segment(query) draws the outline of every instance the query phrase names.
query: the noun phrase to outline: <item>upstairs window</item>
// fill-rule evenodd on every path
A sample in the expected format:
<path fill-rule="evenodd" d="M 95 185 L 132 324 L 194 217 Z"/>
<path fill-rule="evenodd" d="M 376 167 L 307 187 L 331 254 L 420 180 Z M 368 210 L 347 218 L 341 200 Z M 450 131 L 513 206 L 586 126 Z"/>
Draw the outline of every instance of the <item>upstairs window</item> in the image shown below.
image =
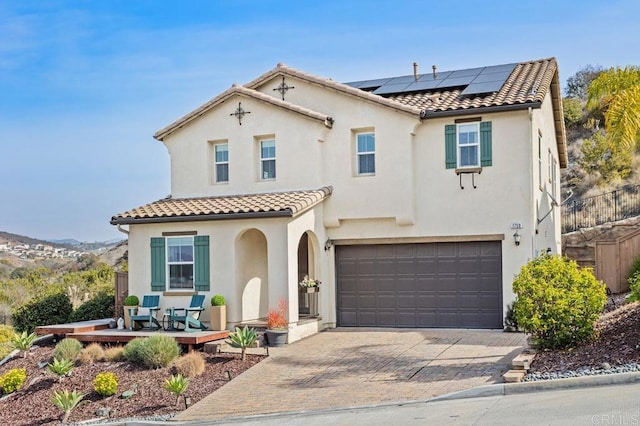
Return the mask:
<path fill-rule="evenodd" d="M 543 171 L 542 152 L 542 134 L 540 130 L 538 130 L 538 177 L 539 189 L 543 191 L 543 179 L 542 175 Z"/>
<path fill-rule="evenodd" d="M 445 165 L 447 169 L 464 168 L 472 168 L 492 166 L 492 123 L 489 121 L 482 121 L 480 117 L 469 119 L 462 119 L 460 123 L 445 125 Z"/>
<path fill-rule="evenodd" d="M 215 175 L 215 183 L 225 183 L 229 181 L 229 162 L 228 143 L 221 144 L 223 143 L 214 145 Z"/>
<path fill-rule="evenodd" d="M 356 135 L 357 155 L 357 166 L 358 174 L 367 175 L 375 174 L 375 133 L 360 133 Z"/>
<path fill-rule="evenodd" d="M 478 123 L 470 123 L 468 124 L 459 124 L 457 130 L 458 160 L 458 167 L 462 168 L 465 167 L 479 167 L 479 128 Z"/>
<path fill-rule="evenodd" d="M 260 175 L 262 180 L 275 179 L 276 177 L 276 151 L 275 140 L 271 139 L 269 140 L 264 140 L 260 141 L 260 152 L 261 160 Z"/>

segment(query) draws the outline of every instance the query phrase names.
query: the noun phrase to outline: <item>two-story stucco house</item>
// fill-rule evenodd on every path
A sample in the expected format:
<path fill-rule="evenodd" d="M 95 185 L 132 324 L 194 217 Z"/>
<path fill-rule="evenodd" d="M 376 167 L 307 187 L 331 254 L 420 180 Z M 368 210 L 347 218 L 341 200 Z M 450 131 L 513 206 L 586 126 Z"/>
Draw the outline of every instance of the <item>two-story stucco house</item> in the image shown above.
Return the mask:
<path fill-rule="evenodd" d="M 154 135 L 168 150 L 171 160 L 171 196 L 114 216 L 110 223 L 129 226 L 129 291 L 133 294 L 160 294 L 163 307 L 186 305 L 192 293 L 226 296 L 229 326 L 261 318 L 283 298 L 289 302 L 290 342 L 329 326 L 502 328 L 506 307 L 514 298 L 511 280 L 525 262 L 543 252 L 560 252 L 559 169 L 567 163 L 561 96 L 556 59 L 550 59 L 460 70 L 410 75 L 342 84 L 281 65 L 243 86 L 235 85 Z M 318 319 L 305 319 L 306 303 L 298 283 L 304 275 L 321 280 Z"/>

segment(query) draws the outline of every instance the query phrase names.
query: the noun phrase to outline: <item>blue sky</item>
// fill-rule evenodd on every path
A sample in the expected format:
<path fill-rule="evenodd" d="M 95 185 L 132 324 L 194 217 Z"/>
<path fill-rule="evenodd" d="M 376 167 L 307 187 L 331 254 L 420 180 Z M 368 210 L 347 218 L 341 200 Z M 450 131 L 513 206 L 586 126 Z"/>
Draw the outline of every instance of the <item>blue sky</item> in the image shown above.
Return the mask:
<path fill-rule="evenodd" d="M 344 82 L 411 73 L 414 60 L 427 72 L 434 63 L 442 70 L 507 63 L 557 56 L 563 81 L 586 64 L 605 66 L 640 65 L 640 32 L 637 28 L 640 5 L 636 0 L 582 1 L 348 1 L 153 1 L 149 0 L 39 1 L 0 0 L 0 230 L 42 238 L 73 238 L 90 241 L 122 237 L 108 222 L 112 215 L 170 194 L 169 157 L 163 145 L 152 138 L 153 133 L 236 83 L 246 83 L 281 62 L 317 75 Z"/>

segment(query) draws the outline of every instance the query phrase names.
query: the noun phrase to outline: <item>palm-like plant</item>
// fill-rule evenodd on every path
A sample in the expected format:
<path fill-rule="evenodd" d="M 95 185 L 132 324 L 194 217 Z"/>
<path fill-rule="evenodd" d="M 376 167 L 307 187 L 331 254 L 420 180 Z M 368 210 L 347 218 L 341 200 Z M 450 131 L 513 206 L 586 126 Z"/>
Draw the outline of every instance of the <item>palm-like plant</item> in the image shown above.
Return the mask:
<path fill-rule="evenodd" d="M 37 338 L 35 333 L 28 334 L 26 330 L 21 333 L 15 333 L 11 343 L 14 348 L 22 352 L 24 357 L 26 358 L 28 351 L 33 345 L 34 341 Z"/>
<path fill-rule="evenodd" d="M 230 333 L 229 339 L 226 343 L 235 348 L 241 348 L 241 360 L 245 360 L 246 353 L 246 349 L 252 345 L 259 338 L 255 330 L 246 326 L 241 329 L 237 327 L 235 332 Z"/>
<path fill-rule="evenodd" d="M 605 126 L 610 146 L 614 151 L 621 148 L 628 149 L 635 148 L 640 140 L 640 67 L 631 66 L 623 68 L 612 68 L 601 73 L 590 85 L 588 89 L 588 96 L 587 107 L 593 110 L 600 109 L 604 110 Z"/>
<path fill-rule="evenodd" d="M 170 378 L 165 380 L 164 389 L 168 390 L 172 394 L 176 395 L 176 407 L 179 404 L 180 396 L 184 394 L 189 384 L 189 379 L 185 377 L 180 374 L 172 375 Z"/>
<path fill-rule="evenodd" d="M 48 364 L 48 369 L 53 373 L 58 376 L 59 380 L 62 380 L 63 377 L 69 374 L 72 370 L 74 366 L 74 362 L 63 358 L 59 359 L 54 357 L 53 363 Z"/>
<path fill-rule="evenodd" d="M 83 403 L 88 402 L 83 400 L 85 395 L 75 390 L 71 391 L 65 390 L 60 391 L 54 391 L 54 395 L 51 401 L 55 406 L 62 410 L 64 414 L 63 416 L 62 423 L 66 423 L 72 411 L 76 408 Z"/>

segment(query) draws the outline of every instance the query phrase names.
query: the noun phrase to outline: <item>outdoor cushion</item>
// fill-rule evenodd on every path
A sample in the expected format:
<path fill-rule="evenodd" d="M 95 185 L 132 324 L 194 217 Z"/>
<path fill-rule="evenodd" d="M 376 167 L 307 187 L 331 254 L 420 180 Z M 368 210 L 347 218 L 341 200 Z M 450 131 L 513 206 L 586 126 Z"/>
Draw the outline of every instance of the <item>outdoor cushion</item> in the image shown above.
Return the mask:
<path fill-rule="evenodd" d="M 139 316 L 148 316 L 150 313 L 150 309 L 148 308 L 138 307 L 136 315 Z"/>

